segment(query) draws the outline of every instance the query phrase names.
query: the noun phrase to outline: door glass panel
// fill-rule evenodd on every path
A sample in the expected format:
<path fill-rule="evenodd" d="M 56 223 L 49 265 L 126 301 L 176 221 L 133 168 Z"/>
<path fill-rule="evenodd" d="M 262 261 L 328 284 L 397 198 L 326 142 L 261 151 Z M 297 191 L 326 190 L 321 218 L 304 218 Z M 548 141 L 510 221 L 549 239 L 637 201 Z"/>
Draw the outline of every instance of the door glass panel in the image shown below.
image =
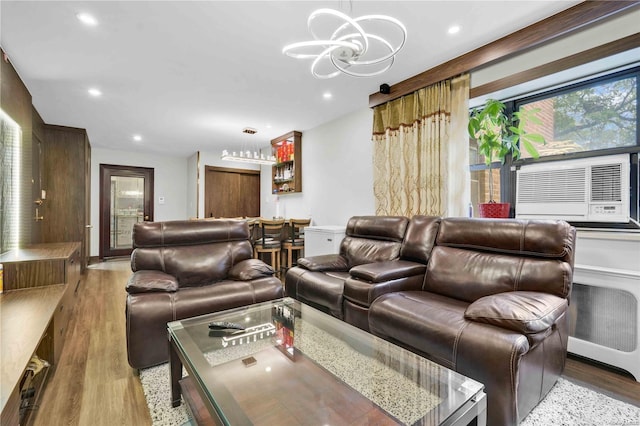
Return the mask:
<path fill-rule="evenodd" d="M 110 218 L 111 229 L 110 236 L 110 249 L 123 249 L 132 248 L 132 230 L 135 223 L 143 221 L 144 217 L 144 178 L 138 177 L 133 177 L 111 176 L 111 195 Z"/>

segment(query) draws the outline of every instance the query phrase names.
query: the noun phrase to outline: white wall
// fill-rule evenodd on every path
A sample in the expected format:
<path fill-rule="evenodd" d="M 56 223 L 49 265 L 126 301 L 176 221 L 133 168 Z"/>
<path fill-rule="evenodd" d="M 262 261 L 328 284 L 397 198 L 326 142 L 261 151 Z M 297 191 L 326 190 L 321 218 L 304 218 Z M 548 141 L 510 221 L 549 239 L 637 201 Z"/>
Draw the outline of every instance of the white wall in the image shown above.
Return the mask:
<path fill-rule="evenodd" d="M 263 168 L 261 180 L 261 212 L 264 217 L 276 217 L 276 211 L 285 218 L 298 218 L 311 217 L 313 225 L 344 225 L 352 215 L 375 215 L 373 188 L 373 155 L 371 137 L 373 117 L 372 110 L 364 108 L 333 121 L 304 132 L 302 136 L 302 193 L 271 195 L 270 168 Z"/>
<path fill-rule="evenodd" d="M 182 157 L 165 156 L 148 153 L 142 153 L 92 148 L 91 157 L 91 226 L 92 224 L 90 256 L 99 256 L 99 211 L 100 185 L 99 164 L 105 164 L 154 168 L 154 221 L 179 220 L 188 219 L 187 196 L 187 159 Z M 158 204 L 158 197 L 164 197 L 166 202 L 162 205 Z"/>
<path fill-rule="evenodd" d="M 187 214 L 189 218 L 194 218 L 198 217 L 198 201 L 199 191 L 198 185 L 199 173 L 198 169 L 200 157 L 200 153 L 198 152 L 187 159 Z"/>

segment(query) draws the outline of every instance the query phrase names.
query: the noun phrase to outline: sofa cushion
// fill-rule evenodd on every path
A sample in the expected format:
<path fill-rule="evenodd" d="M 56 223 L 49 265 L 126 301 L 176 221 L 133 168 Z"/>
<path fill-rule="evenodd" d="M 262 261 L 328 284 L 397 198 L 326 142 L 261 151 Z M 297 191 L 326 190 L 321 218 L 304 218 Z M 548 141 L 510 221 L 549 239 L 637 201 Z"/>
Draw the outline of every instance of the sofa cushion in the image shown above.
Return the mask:
<path fill-rule="evenodd" d="M 160 248 L 149 248 L 143 247 L 135 249 L 132 254 L 132 267 L 133 271 L 144 270 L 158 270 L 175 276 L 181 288 L 186 287 L 205 285 L 226 279 L 232 265 L 241 261 L 252 258 L 252 248 L 249 241 L 227 241 L 200 245 L 172 246 Z"/>
<path fill-rule="evenodd" d="M 553 295 L 537 292 L 518 291 L 503 293 L 482 297 L 467 307 L 464 318 L 475 321 L 489 324 L 519 332 L 523 334 L 534 334 L 544 332 L 549 329 L 566 310 L 568 305 L 567 300 Z"/>
<path fill-rule="evenodd" d="M 229 272 L 229 279 L 236 280 L 247 281 L 266 276 L 270 276 L 274 274 L 273 268 L 269 265 L 258 259 L 248 259 L 243 261 L 242 261 L 233 266 Z"/>
<path fill-rule="evenodd" d="M 462 301 L 423 291 L 405 291 L 382 295 L 372 303 L 369 312 L 369 328 L 372 333 L 385 338 L 389 338 L 409 347 L 414 348 L 432 360 L 449 368 L 455 368 L 455 355 L 457 338 L 468 322 L 463 316 L 468 304 Z"/>
<path fill-rule="evenodd" d="M 173 276 L 160 271 L 148 270 L 144 270 L 142 271 L 138 271 L 132 274 L 127 283 L 126 290 L 129 294 L 133 294 L 153 292 L 176 292 L 179 288 L 177 280 Z"/>
<path fill-rule="evenodd" d="M 438 233 L 441 219 L 438 217 L 418 215 L 412 217 L 408 225 L 406 233 L 403 241 L 400 255 L 402 259 L 409 260 L 426 264 L 429 259 L 434 246 L 436 237 Z"/>
<path fill-rule="evenodd" d="M 572 276 L 572 268 L 570 264 L 552 259 L 510 255 L 497 252 L 474 250 L 444 246 L 436 246 L 432 252 L 423 288 L 423 290 L 444 295 L 466 301 L 471 303 L 484 296 L 512 291 L 535 291 L 546 292 L 564 298 L 571 288 Z"/>
<path fill-rule="evenodd" d="M 346 236 L 343 240 L 341 244 L 340 252 L 347 260 L 349 268 L 359 265 L 391 260 L 398 259 L 400 254 L 401 242 L 383 241 L 371 239 L 357 238 Z"/>

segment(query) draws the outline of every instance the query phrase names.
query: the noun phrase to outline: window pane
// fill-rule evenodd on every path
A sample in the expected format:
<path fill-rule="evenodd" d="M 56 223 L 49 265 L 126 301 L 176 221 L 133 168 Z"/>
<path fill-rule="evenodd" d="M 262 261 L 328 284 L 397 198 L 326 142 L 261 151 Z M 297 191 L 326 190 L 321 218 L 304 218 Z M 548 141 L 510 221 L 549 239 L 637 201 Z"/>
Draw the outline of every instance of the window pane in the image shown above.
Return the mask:
<path fill-rule="evenodd" d="M 470 138 L 469 141 L 469 164 L 473 165 L 477 165 L 484 164 L 485 160 L 485 157 L 478 152 L 478 145 L 476 141 L 476 140 Z"/>
<path fill-rule="evenodd" d="M 629 146 L 635 146 L 637 142 L 637 108 L 637 78 L 633 77 L 601 83 L 593 86 L 565 93 L 549 98 L 522 105 L 521 108 L 540 108 L 538 116 L 543 121 L 542 125 L 527 125 L 527 131 L 542 134 L 546 140 L 546 145 L 536 147 L 542 156 Z M 521 147 L 522 158 L 531 158 L 530 154 Z"/>
<path fill-rule="evenodd" d="M 478 203 L 485 203 L 490 201 L 489 188 L 489 169 L 484 169 L 482 170 L 470 171 L 471 185 L 471 200 L 474 210 L 474 217 L 479 217 L 478 212 Z M 495 168 L 491 170 L 493 178 L 493 187 L 494 201 L 500 202 L 500 168 Z"/>

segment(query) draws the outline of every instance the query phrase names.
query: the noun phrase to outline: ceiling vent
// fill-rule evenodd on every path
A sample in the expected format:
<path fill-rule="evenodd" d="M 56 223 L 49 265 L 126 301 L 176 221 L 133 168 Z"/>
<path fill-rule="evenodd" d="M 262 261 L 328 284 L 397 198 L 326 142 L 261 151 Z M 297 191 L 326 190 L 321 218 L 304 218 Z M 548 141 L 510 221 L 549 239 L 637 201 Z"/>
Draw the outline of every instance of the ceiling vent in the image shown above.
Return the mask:
<path fill-rule="evenodd" d="M 248 134 L 253 134 L 257 133 L 257 129 L 248 127 L 247 127 L 243 129 L 242 132 Z"/>

